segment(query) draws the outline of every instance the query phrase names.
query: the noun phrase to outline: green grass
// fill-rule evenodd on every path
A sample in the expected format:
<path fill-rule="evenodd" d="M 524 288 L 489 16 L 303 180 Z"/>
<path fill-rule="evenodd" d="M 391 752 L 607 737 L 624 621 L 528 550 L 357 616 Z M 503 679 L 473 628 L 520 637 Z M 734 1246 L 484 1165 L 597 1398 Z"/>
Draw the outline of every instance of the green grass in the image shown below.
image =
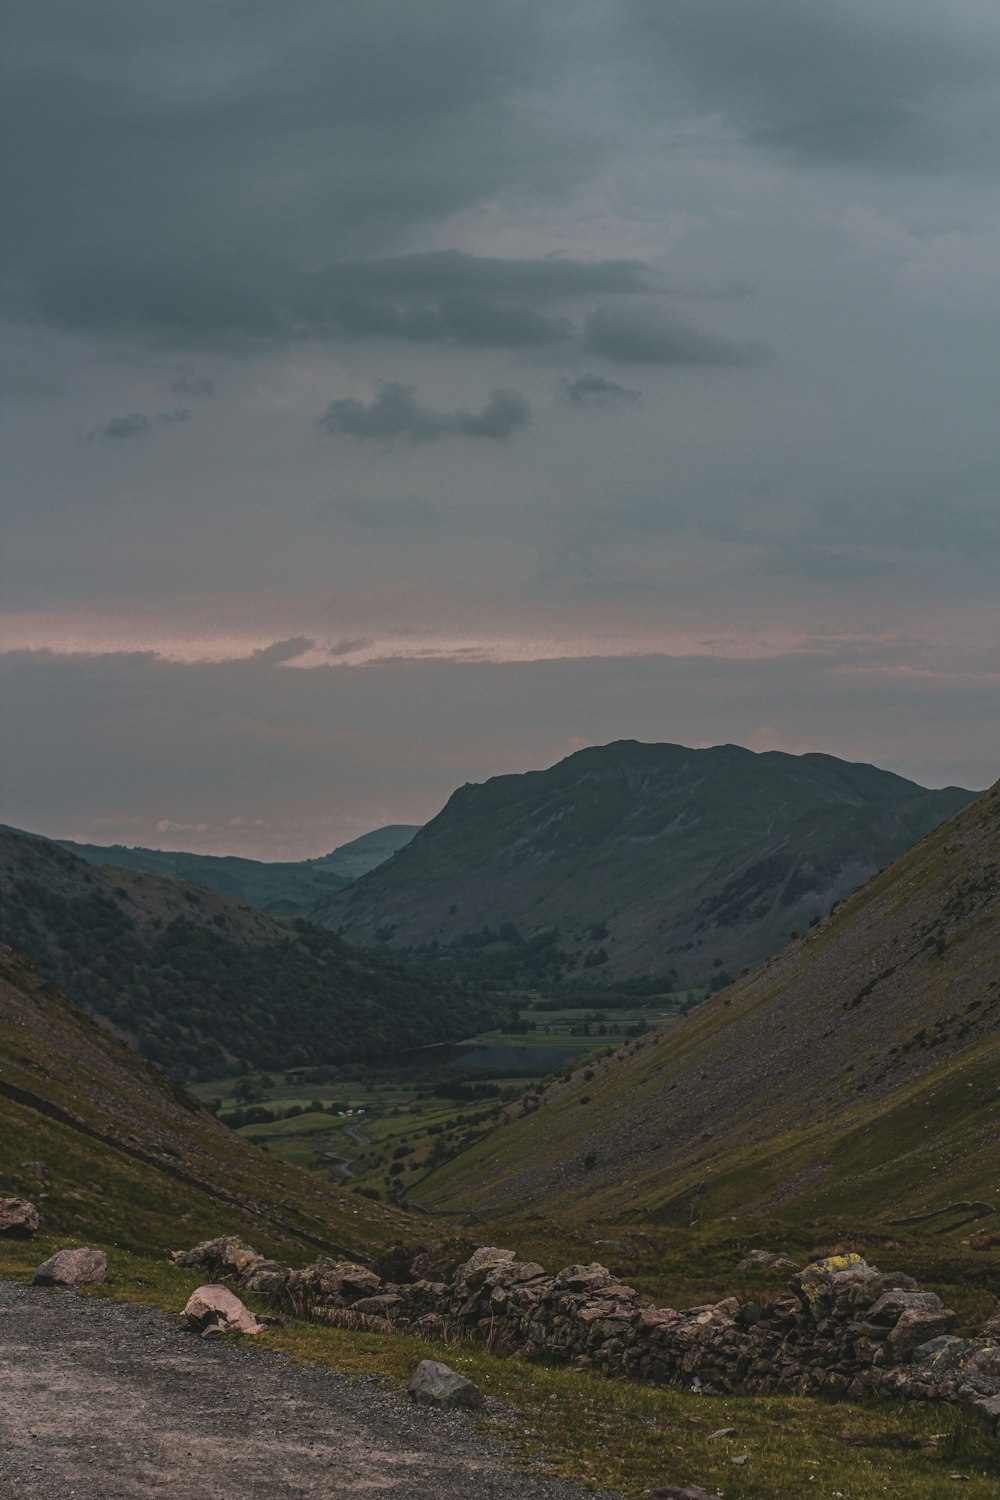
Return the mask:
<path fill-rule="evenodd" d="M 504 1408 L 495 1416 L 470 1419 L 501 1433 L 526 1464 L 538 1464 L 585 1487 L 608 1486 L 638 1498 L 660 1483 L 696 1484 L 719 1491 L 729 1500 L 786 1500 L 793 1496 L 842 1497 L 846 1500 L 940 1500 L 957 1492 L 974 1500 L 992 1500 L 1000 1483 L 1000 1448 L 974 1413 L 946 1406 L 923 1408 L 890 1403 L 829 1402 L 805 1397 L 707 1398 L 599 1377 L 587 1371 L 496 1355 L 484 1347 L 296 1323 L 263 1336 L 260 1346 L 282 1352 L 298 1363 L 329 1366 L 356 1376 L 374 1376 L 393 1386 L 404 1384 L 421 1358 L 440 1358 L 475 1381 Z M 194 1272 L 109 1247 L 109 1284 L 81 1290 L 83 1296 L 105 1296 L 178 1314 L 200 1278 Z M 0 1277 L 25 1280 L 39 1261 L 68 1242 L 66 1236 L 39 1235 L 32 1241 L 0 1241 Z M 737 1429 L 733 1437 L 710 1436 L 724 1426 Z M 736 1467 L 730 1459 L 746 1455 L 746 1463 Z M 247 1299 L 260 1312 L 264 1304 Z"/>

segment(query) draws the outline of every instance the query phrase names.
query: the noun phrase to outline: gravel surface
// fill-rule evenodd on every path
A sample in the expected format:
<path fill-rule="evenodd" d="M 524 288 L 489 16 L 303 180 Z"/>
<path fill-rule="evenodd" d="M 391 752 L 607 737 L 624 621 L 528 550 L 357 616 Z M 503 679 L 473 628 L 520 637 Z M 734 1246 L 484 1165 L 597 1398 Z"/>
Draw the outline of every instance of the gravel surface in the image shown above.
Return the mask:
<path fill-rule="evenodd" d="M 327 1369 L 303 1369 L 264 1349 L 226 1341 L 203 1341 L 160 1312 L 64 1292 L 0 1282 L 0 1495 L 26 1500 L 123 1500 L 162 1495 L 172 1500 L 283 1500 L 287 1497 L 394 1497 L 409 1500 L 582 1500 L 583 1492 L 557 1479 L 518 1472 L 504 1444 L 477 1431 L 467 1413 L 441 1413 L 412 1405 L 403 1393 L 366 1381 L 358 1383 Z"/>

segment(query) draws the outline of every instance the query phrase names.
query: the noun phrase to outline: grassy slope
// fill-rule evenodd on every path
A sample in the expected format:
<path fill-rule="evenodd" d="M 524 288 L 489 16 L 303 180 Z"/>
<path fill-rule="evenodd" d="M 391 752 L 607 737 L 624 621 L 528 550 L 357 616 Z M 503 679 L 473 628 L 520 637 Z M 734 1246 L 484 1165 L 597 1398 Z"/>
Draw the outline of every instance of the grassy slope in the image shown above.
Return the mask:
<path fill-rule="evenodd" d="M 844 1207 L 878 1221 L 972 1197 L 1000 1201 L 1000 785 L 953 818 L 859 892 L 828 922 L 675 1025 L 612 1054 L 592 1071 L 550 1088 L 541 1108 L 500 1128 L 429 1177 L 411 1196 L 442 1210 L 469 1209 L 510 1215 L 532 1210 L 613 1219 L 636 1213 L 673 1224 L 739 1212 L 799 1217 Z"/>
<path fill-rule="evenodd" d="M 398 1238 L 414 1240 L 421 1225 L 407 1216 L 339 1189 L 248 1144 L 219 1123 L 206 1107 L 171 1079 L 99 1029 L 87 1016 L 46 984 L 10 949 L 0 949 L 0 1193 L 19 1193 L 37 1203 L 51 1229 L 83 1237 L 110 1238 L 125 1248 L 154 1253 L 224 1232 L 240 1232 L 261 1250 L 308 1261 L 324 1246 L 366 1256 Z M 41 1161 L 49 1174 L 42 1180 L 22 1164 Z"/>

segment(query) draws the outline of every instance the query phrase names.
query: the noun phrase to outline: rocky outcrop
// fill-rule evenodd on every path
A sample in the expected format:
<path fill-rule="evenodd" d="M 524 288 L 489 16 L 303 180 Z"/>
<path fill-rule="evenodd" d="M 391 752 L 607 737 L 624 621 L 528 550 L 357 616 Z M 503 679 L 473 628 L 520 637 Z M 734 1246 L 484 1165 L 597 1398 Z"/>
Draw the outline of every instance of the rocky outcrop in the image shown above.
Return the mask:
<path fill-rule="evenodd" d="M 37 1267 L 33 1277 L 33 1285 L 64 1286 L 103 1283 L 107 1278 L 107 1255 L 103 1252 L 84 1247 L 62 1249 Z"/>
<path fill-rule="evenodd" d="M 0 1235 L 16 1237 L 28 1237 L 37 1231 L 40 1226 L 41 1218 L 37 1208 L 27 1200 L 14 1197 L 0 1198 Z"/>
<path fill-rule="evenodd" d="M 284 1268 L 234 1239 L 222 1238 L 173 1255 L 179 1265 L 205 1267 L 297 1313 L 327 1321 L 342 1320 L 347 1311 L 377 1319 L 379 1326 L 429 1334 L 446 1329 L 472 1335 L 505 1349 L 537 1351 L 581 1367 L 710 1394 L 826 1391 L 857 1397 L 880 1394 L 920 1400 L 968 1401 L 1000 1404 L 1000 1336 L 991 1332 L 971 1341 L 954 1336 L 955 1315 L 905 1273 L 885 1273 L 855 1254 L 828 1257 L 793 1274 L 788 1292 L 759 1304 L 732 1298 L 683 1310 L 651 1306 L 601 1264 L 572 1265 L 553 1275 L 537 1263 L 518 1260 L 513 1249 L 478 1247 L 447 1281 L 381 1282 L 374 1273 L 350 1261 L 319 1260 L 301 1271 Z"/>

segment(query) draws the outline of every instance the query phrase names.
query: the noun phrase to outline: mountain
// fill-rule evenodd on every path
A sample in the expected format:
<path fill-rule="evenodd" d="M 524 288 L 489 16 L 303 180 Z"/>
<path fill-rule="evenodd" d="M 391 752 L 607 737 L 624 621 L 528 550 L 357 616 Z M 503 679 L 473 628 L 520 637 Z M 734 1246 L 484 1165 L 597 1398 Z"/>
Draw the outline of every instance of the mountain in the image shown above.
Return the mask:
<path fill-rule="evenodd" d="M 432 1174 L 409 1195 L 437 1210 L 588 1215 L 589 1219 L 640 1218 L 670 1224 L 772 1212 L 801 1221 L 844 1211 L 878 1223 L 978 1200 L 982 1218 L 1000 1210 L 1000 782 L 865 886 L 828 919 L 760 967 L 677 1022 L 548 1087 L 539 1100 Z"/>
<path fill-rule="evenodd" d="M 322 872 L 337 876 L 348 882 L 356 880 L 387 861 L 399 850 L 409 843 L 419 830 L 420 825 L 386 825 L 361 836 L 337 848 L 330 854 L 319 859 L 303 862 L 309 868 L 320 867 Z"/>
<path fill-rule="evenodd" d="M 216 1077 L 243 1061 L 261 1068 L 383 1059 L 400 1048 L 468 1036 L 494 1020 L 489 1003 L 439 979 L 432 982 L 384 956 L 354 950 L 335 936 L 300 919 L 284 922 L 184 881 L 121 869 L 97 869 L 54 843 L 35 837 L 0 833 L 0 939 L 28 957 L 45 977 L 177 1076 Z"/>
<path fill-rule="evenodd" d="M 19 955 L 0 947 L 0 1193 L 16 1193 L 37 1204 L 52 1231 L 94 1238 L 151 1255 L 224 1232 L 241 1233 L 261 1251 L 286 1257 L 292 1248 L 365 1255 L 397 1239 L 414 1237 L 408 1216 L 344 1190 L 253 1147 L 220 1123 L 204 1105 L 174 1080 L 97 1027 L 91 1018 L 43 981 Z"/>
<path fill-rule="evenodd" d="M 105 846 L 77 843 L 67 840 L 50 840 L 90 864 L 169 876 L 198 884 L 221 895 L 245 902 L 273 915 L 305 916 L 316 904 L 386 860 L 418 831 L 416 825 L 392 825 L 367 833 L 322 857 L 298 862 L 263 862 L 232 856 L 213 856 L 119 845 Z M 0 833 L 20 833 L 25 837 L 39 837 L 0 824 Z"/>
<path fill-rule="evenodd" d="M 434 943 L 457 952 L 472 945 L 487 959 L 549 934 L 552 978 L 568 974 L 600 982 L 675 972 L 681 983 L 717 983 L 772 953 L 975 795 L 955 787 L 931 792 L 890 772 L 817 754 L 754 753 L 732 745 L 702 750 L 626 741 L 579 751 L 548 770 L 494 778 L 482 785 L 466 785 L 392 860 L 317 906 L 313 918 L 355 942 L 413 949 Z"/>

